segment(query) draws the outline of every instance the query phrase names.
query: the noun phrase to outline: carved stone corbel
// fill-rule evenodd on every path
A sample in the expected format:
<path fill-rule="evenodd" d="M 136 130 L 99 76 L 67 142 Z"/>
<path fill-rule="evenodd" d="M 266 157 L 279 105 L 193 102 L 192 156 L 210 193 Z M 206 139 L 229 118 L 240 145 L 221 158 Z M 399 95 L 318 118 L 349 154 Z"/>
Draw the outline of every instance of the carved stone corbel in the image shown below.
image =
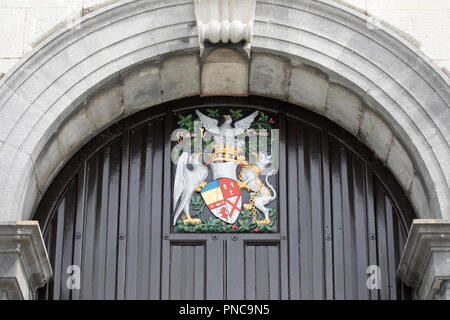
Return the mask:
<path fill-rule="evenodd" d="M 415 219 L 412 225 L 399 267 L 398 272 L 399 277 L 408 285 L 416 289 L 416 298 L 421 299 L 450 299 L 450 288 L 449 284 L 450 276 L 450 220 L 434 219 Z"/>
<path fill-rule="evenodd" d="M 16 222 L 0 222 L 0 300 L 26 300 L 33 299 L 36 288 L 44 286 L 52 275 L 52 270 L 39 226 L 37 221 L 20 221 Z"/>

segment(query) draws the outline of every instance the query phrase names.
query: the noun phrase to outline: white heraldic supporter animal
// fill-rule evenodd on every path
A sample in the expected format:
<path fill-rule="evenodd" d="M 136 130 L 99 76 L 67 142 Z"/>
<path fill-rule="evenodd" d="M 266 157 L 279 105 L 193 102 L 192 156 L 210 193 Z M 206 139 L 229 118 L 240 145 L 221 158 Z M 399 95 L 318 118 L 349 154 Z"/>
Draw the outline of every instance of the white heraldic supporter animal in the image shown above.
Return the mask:
<path fill-rule="evenodd" d="M 174 188 L 173 207 L 175 211 L 174 214 L 174 225 L 182 211 L 185 213 L 187 221 L 199 223 L 198 219 L 193 219 L 190 217 L 189 208 L 192 196 L 196 190 L 197 186 L 207 179 L 208 173 L 208 168 L 193 154 L 190 158 L 188 152 L 183 152 L 178 161 L 175 178 Z M 192 164 L 193 169 L 191 171 L 187 166 L 188 164 Z"/>

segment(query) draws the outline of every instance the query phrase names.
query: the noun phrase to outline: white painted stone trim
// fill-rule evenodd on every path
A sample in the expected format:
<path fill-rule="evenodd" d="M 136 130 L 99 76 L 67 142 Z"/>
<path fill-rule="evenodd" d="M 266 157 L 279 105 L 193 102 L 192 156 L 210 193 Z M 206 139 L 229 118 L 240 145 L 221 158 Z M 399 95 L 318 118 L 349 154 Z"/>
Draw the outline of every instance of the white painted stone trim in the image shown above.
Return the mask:
<path fill-rule="evenodd" d="M 193 2 L 189 0 L 153 1 L 121 1 L 92 13 L 45 40 L 18 65 L 0 80 L 0 220 L 30 219 L 42 195 L 65 162 L 85 143 L 107 126 L 132 113 L 169 100 L 200 94 L 200 70 L 198 33 Z M 404 188 L 420 217 L 449 218 L 450 214 L 450 127 L 450 94 L 448 78 L 414 47 L 383 26 L 376 29 L 367 28 L 368 21 L 365 15 L 329 0 L 312 1 L 306 5 L 300 1 L 288 0 L 283 1 L 266 0 L 257 2 L 251 54 L 272 55 L 273 68 L 260 69 L 259 76 L 278 74 L 275 78 L 285 80 L 268 82 L 266 95 L 305 106 L 324 116 L 333 118 L 371 147 L 392 171 Z M 143 101 L 126 100 L 124 81 L 132 68 L 144 63 L 154 64 L 143 77 L 150 80 L 142 89 L 152 90 Z M 114 81 L 119 83 L 109 97 L 110 104 L 87 104 L 87 99 L 103 85 Z M 345 108 L 345 99 L 330 101 L 331 93 L 336 97 L 358 96 L 352 106 L 357 113 L 333 113 L 329 108 Z M 259 94 L 258 77 L 249 68 L 249 94 Z M 304 75 L 311 75 L 318 85 L 319 91 L 302 86 Z M 367 123 L 368 118 L 390 130 L 379 133 Z M 305 93 L 312 92 L 311 96 L 305 97 Z M 128 84 L 128 88 L 139 89 Z"/>
<path fill-rule="evenodd" d="M 45 285 L 53 274 L 38 223 L 34 221 L 19 221 L 17 222 L 0 222 L 0 292 L 3 292 L 4 298 L 10 300 L 32 299 L 36 289 Z"/>
<path fill-rule="evenodd" d="M 450 220 L 420 219 L 415 219 L 412 225 L 399 267 L 398 272 L 399 277 L 408 285 L 416 289 L 417 298 L 422 299 L 447 299 L 447 292 L 448 290 L 447 285 L 450 280 Z"/>

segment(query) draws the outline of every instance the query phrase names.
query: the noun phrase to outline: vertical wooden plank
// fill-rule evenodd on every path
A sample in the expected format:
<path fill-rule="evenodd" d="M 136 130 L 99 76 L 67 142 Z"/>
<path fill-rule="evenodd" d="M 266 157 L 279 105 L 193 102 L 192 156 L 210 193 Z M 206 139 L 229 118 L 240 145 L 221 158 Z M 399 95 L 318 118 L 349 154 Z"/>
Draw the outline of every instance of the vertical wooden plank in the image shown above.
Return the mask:
<path fill-rule="evenodd" d="M 245 245 L 245 300 L 256 300 L 256 262 L 255 245 Z"/>
<path fill-rule="evenodd" d="M 107 233 L 108 203 L 109 182 L 110 172 L 109 168 L 110 156 L 110 147 L 108 146 L 103 150 L 99 159 L 99 189 L 98 193 L 99 203 L 96 215 L 95 247 L 94 260 L 94 272 L 93 297 L 96 299 L 104 299 L 105 293 L 106 257 Z"/>
<path fill-rule="evenodd" d="M 368 243 L 369 265 L 374 265 L 378 266 L 377 252 L 376 231 L 375 205 L 376 198 L 375 195 L 375 179 L 373 171 L 369 167 L 366 176 L 367 200 L 367 223 Z M 378 300 L 379 298 L 378 290 L 370 290 L 370 296 L 372 300 Z"/>
<path fill-rule="evenodd" d="M 138 232 L 139 236 L 138 249 L 137 291 L 137 299 L 149 299 L 151 270 L 150 268 L 151 242 L 151 222 L 152 216 L 151 207 L 153 200 L 152 193 L 153 165 L 153 144 L 153 125 L 151 123 L 144 126 L 141 130 L 142 134 L 141 153 L 141 161 L 139 197 L 139 228 Z"/>
<path fill-rule="evenodd" d="M 300 250 L 298 263 L 300 263 L 300 286 L 302 299 L 310 299 L 314 298 L 313 269 L 312 230 L 311 214 L 311 193 L 310 168 L 310 151 L 309 130 L 302 125 L 297 125 L 297 178 L 296 180 L 298 193 L 297 195 L 299 203 L 299 221 L 297 226 L 299 234 L 299 244 Z"/>
<path fill-rule="evenodd" d="M 269 271 L 268 266 L 269 268 L 268 259 L 268 246 L 264 245 L 255 245 L 256 265 L 255 273 L 256 283 L 256 300 L 268 300 L 270 295 L 269 290 Z"/>
<path fill-rule="evenodd" d="M 366 177 L 366 173 L 364 165 L 359 161 L 354 159 L 353 166 L 354 203 L 355 221 L 356 260 L 357 299 L 367 300 L 369 297 L 368 289 L 366 284 L 367 276 L 366 272 L 368 264 L 368 254 L 367 215 L 367 210 L 366 206 L 367 200 L 367 190 L 365 185 Z"/>
<path fill-rule="evenodd" d="M 57 208 L 57 216 L 55 220 L 56 235 L 56 239 L 54 249 L 54 281 L 55 285 L 54 287 L 53 294 L 55 299 L 61 299 L 61 294 L 63 283 L 62 278 L 62 274 L 66 272 L 63 270 L 62 259 L 63 252 L 62 249 L 63 248 L 64 226 L 65 221 L 64 220 L 65 208 L 66 200 L 64 197 Z"/>
<path fill-rule="evenodd" d="M 45 246 L 46 246 L 50 262 L 53 268 L 53 273 L 54 271 L 54 265 L 55 267 L 53 249 L 54 241 L 52 241 L 52 232 L 54 231 L 53 224 L 54 219 L 48 222 L 47 229 L 46 229 L 43 235 Z M 52 277 L 47 284 L 47 285 L 42 288 L 38 289 L 38 299 L 41 300 L 51 300 L 52 298 L 53 289 L 54 283 L 54 277 Z"/>
<path fill-rule="evenodd" d="M 181 291 L 182 281 L 180 281 L 180 277 L 182 277 L 182 266 L 184 261 L 182 261 L 182 253 L 181 246 L 173 245 L 170 248 L 170 262 L 171 262 L 170 266 L 169 275 L 170 275 L 169 282 L 169 299 L 181 299 Z"/>
<path fill-rule="evenodd" d="M 64 195 L 65 201 L 64 223 L 63 246 L 63 255 L 61 272 L 65 276 L 61 276 L 61 294 L 60 299 L 65 300 L 69 300 L 71 296 L 71 291 L 67 285 L 67 280 L 68 276 L 66 272 L 68 267 L 73 264 L 73 252 L 74 236 L 75 216 L 77 191 L 76 188 L 76 178 L 70 184 L 67 190 Z"/>
<path fill-rule="evenodd" d="M 170 162 L 164 165 L 165 135 L 163 119 L 158 119 L 153 125 L 153 130 L 149 134 L 152 138 L 148 140 L 152 145 L 152 157 L 147 159 L 152 162 L 151 167 L 151 186 L 149 195 L 151 195 L 151 226 L 150 235 L 151 239 L 150 270 L 150 292 L 149 299 L 161 299 L 161 263 L 162 255 L 161 251 L 162 243 L 162 224 L 165 219 L 170 219 L 170 214 L 163 210 L 163 201 L 170 204 L 171 200 L 167 195 L 163 196 L 163 192 L 161 185 L 166 168 L 170 168 Z"/>
<path fill-rule="evenodd" d="M 267 300 L 280 299 L 281 285 L 280 280 L 280 262 L 279 243 L 262 243 L 258 244 L 245 244 L 245 263 L 245 300 Z"/>
<path fill-rule="evenodd" d="M 169 296 L 170 299 L 181 299 L 183 300 L 204 299 L 205 277 L 204 269 L 205 261 L 205 245 L 197 243 L 185 244 L 172 243 L 171 248 L 171 262 Z"/>
<path fill-rule="evenodd" d="M 385 206 L 386 210 L 385 214 L 386 220 L 386 238 L 387 254 L 388 266 L 387 275 L 388 279 L 389 299 L 392 300 L 397 300 L 396 283 L 396 271 L 399 261 L 396 260 L 394 226 L 393 207 L 390 199 L 385 194 Z"/>
<path fill-rule="evenodd" d="M 56 247 L 57 219 L 57 213 L 59 206 L 52 212 L 52 220 L 48 224 L 48 231 L 46 230 L 48 244 L 47 242 L 46 246 L 48 251 L 49 259 L 53 269 L 53 272 L 55 272 L 57 264 L 55 258 L 56 253 L 55 251 Z M 55 283 L 55 273 L 53 276 L 48 283 L 46 296 L 50 297 L 52 299 L 57 299 L 54 294 L 55 290 L 55 285 L 60 285 Z"/>
<path fill-rule="evenodd" d="M 198 245 L 194 247 L 193 262 L 193 277 L 194 285 L 193 300 L 205 300 L 205 289 L 206 271 L 205 258 L 206 248 L 205 250 L 206 245 Z"/>
<path fill-rule="evenodd" d="M 74 255 L 73 261 L 75 266 L 81 267 L 82 263 L 82 253 L 84 225 L 85 205 L 86 181 L 86 164 L 84 164 L 77 175 L 77 199 L 75 225 Z M 72 291 L 72 300 L 79 300 L 82 287 L 80 290 L 76 289 Z M 84 276 L 84 271 L 85 270 L 81 269 L 81 280 Z"/>
<path fill-rule="evenodd" d="M 194 254 L 196 245 L 191 246 L 185 245 L 182 250 L 183 262 L 183 267 L 182 265 L 184 277 L 180 279 L 183 285 L 183 290 L 181 296 L 182 299 L 193 299 L 194 295 L 195 288 L 195 284 L 194 280 L 195 280 L 194 262 L 195 254 Z"/>
<path fill-rule="evenodd" d="M 301 298 L 300 279 L 300 261 L 299 228 L 298 187 L 297 178 L 298 174 L 297 165 L 297 148 L 298 140 L 296 126 L 295 122 L 288 120 L 286 141 L 287 139 L 287 157 L 288 171 L 289 173 L 287 178 L 288 184 L 288 192 L 286 193 L 288 208 L 288 227 L 289 249 L 289 275 L 290 291 L 289 289 L 290 299 L 296 300 Z"/>
<path fill-rule="evenodd" d="M 403 253 L 403 251 L 406 241 L 407 235 L 407 230 L 403 224 L 398 213 L 397 209 L 395 209 L 396 215 L 398 218 L 397 220 L 396 218 L 395 235 L 397 239 L 396 242 L 396 247 L 395 247 L 397 259 L 396 260 L 396 265 L 399 265 L 400 259 Z M 397 278 L 397 297 L 403 300 L 412 299 L 412 290 L 404 285 L 400 278 Z"/>
<path fill-rule="evenodd" d="M 330 159 L 331 159 L 329 147 L 329 138 L 327 133 L 324 129 L 321 133 L 322 143 L 322 156 L 323 190 L 323 229 L 324 237 L 322 241 L 324 244 L 324 269 L 325 277 L 324 275 L 325 289 L 325 297 L 328 301 L 334 299 L 334 286 L 333 263 L 333 237 L 332 210 L 331 193 L 332 185 L 330 171 L 331 173 L 331 168 Z"/>
<path fill-rule="evenodd" d="M 162 205 L 162 232 L 161 236 L 167 238 L 162 243 L 162 265 L 166 267 L 161 269 L 161 299 L 165 300 L 169 299 L 169 294 L 170 266 L 172 262 L 170 259 L 170 242 L 168 238 L 171 229 L 172 193 L 171 191 L 172 187 L 171 169 L 172 171 L 171 154 L 171 143 L 170 139 L 172 127 L 172 114 L 169 110 L 165 115 L 164 126 L 164 147 L 161 151 L 163 154 L 163 163 L 165 164 L 163 167 L 163 177 L 162 181 L 163 185 L 162 190 L 164 197 L 161 193 L 160 198 L 154 197 L 155 201 L 159 201 L 155 199 L 161 199 Z"/>
<path fill-rule="evenodd" d="M 138 257 L 141 254 L 138 252 L 139 232 L 139 218 L 140 214 L 139 210 L 140 196 L 140 192 L 141 164 L 142 150 L 141 146 L 142 142 L 142 128 L 130 130 L 130 147 L 128 193 L 128 204 L 127 233 L 126 260 L 125 295 L 125 299 L 136 299 L 137 289 Z"/>
<path fill-rule="evenodd" d="M 281 281 L 280 272 L 280 258 L 279 245 L 269 245 L 268 248 L 268 262 L 267 260 L 269 275 L 268 279 L 269 287 L 269 300 L 276 300 L 280 299 L 280 292 L 281 286 L 280 279 Z"/>
<path fill-rule="evenodd" d="M 127 241 L 127 235 L 128 201 L 128 191 L 129 159 L 130 155 L 129 144 L 129 131 L 125 131 L 122 137 L 122 148 L 120 192 L 119 222 L 118 233 L 118 245 L 116 289 L 116 299 L 121 300 L 125 299 L 126 271 Z"/>
<path fill-rule="evenodd" d="M 355 266 L 356 262 L 355 233 L 353 199 L 353 183 L 352 157 L 348 150 L 341 148 L 341 179 L 342 201 L 342 226 L 343 242 L 344 264 L 345 298 L 351 300 L 356 299 L 357 294 L 356 277 L 356 270 Z"/>
<path fill-rule="evenodd" d="M 98 206 L 99 180 L 99 154 L 87 161 L 87 169 L 86 210 L 84 230 L 83 249 L 83 257 L 81 269 L 83 270 L 84 276 L 81 283 L 82 289 L 81 291 L 82 295 L 82 299 L 94 299 L 94 276 L 95 254 L 97 223 L 96 219 Z"/>
<path fill-rule="evenodd" d="M 107 238 L 106 249 L 105 287 L 105 299 L 110 300 L 116 298 L 116 287 L 117 263 L 119 239 L 118 238 L 119 216 L 120 183 L 121 171 L 122 146 L 120 137 L 112 143 L 111 146 L 109 170 L 108 192 L 107 196 L 108 202 Z"/>
<path fill-rule="evenodd" d="M 227 277 L 226 282 L 226 294 L 225 299 L 230 300 L 240 300 L 244 299 L 244 277 L 245 273 L 244 268 L 244 245 L 242 239 L 227 241 L 227 251 L 226 259 L 227 263 L 226 268 Z"/>
<path fill-rule="evenodd" d="M 282 238 L 279 249 L 280 250 L 279 259 L 279 264 L 281 272 L 284 276 L 280 278 L 280 289 L 281 299 L 287 300 L 289 297 L 289 285 L 290 281 L 289 262 L 289 247 L 288 224 L 287 193 L 288 195 L 287 163 L 286 138 L 287 122 L 285 113 L 282 111 L 279 115 L 279 172 L 279 190 L 278 201 L 279 205 L 278 216 L 279 231 Z"/>
<path fill-rule="evenodd" d="M 313 254 L 312 260 L 313 266 L 313 273 L 312 277 L 313 281 L 314 292 L 313 299 L 324 299 L 326 295 L 325 293 L 324 272 L 325 264 L 324 253 L 324 233 L 323 229 L 324 221 L 324 210 L 323 205 L 324 199 L 324 192 L 322 170 L 322 161 L 321 132 L 312 128 L 310 136 L 310 178 L 309 178 L 311 189 L 310 195 L 311 211 L 311 239 L 312 245 L 311 249 Z"/>
<path fill-rule="evenodd" d="M 54 259 L 54 246 L 56 245 L 55 241 L 51 241 L 55 238 L 54 231 L 55 233 L 54 222 L 53 222 L 49 224 L 49 227 L 51 231 L 51 232 L 47 233 L 49 234 L 48 241 L 49 243 L 47 247 L 49 251 L 48 253 L 51 258 L 50 259 L 52 266 L 55 266 Z M 55 299 L 54 296 L 54 286 L 55 284 L 54 279 L 54 275 L 53 277 L 49 283 L 47 295 L 45 296 Z"/>
<path fill-rule="evenodd" d="M 335 142 L 334 138 L 330 142 L 331 156 L 331 174 L 332 202 L 333 244 L 333 262 L 334 284 L 334 298 L 340 300 L 345 299 L 345 287 L 344 252 L 343 233 L 342 210 L 343 212 L 342 203 L 342 190 L 341 188 L 342 184 L 341 167 L 342 163 L 341 154 L 341 148 L 344 148 Z"/>
<path fill-rule="evenodd" d="M 375 185 L 376 191 L 375 195 L 376 199 L 375 206 L 376 222 L 377 220 L 376 227 L 377 233 L 376 238 L 378 253 L 378 265 L 380 268 L 381 273 L 380 276 L 381 280 L 380 289 L 380 298 L 383 300 L 389 300 L 389 291 L 388 282 L 389 278 L 387 250 L 386 245 L 386 206 L 385 195 L 381 187 L 378 182 Z"/>
<path fill-rule="evenodd" d="M 208 240 L 206 244 L 206 266 L 207 264 L 206 273 L 206 299 L 213 300 L 220 300 L 224 299 L 225 295 L 225 288 L 224 284 L 226 280 L 226 250 L 227 240 L 219 239 L 221 240 Z"/>

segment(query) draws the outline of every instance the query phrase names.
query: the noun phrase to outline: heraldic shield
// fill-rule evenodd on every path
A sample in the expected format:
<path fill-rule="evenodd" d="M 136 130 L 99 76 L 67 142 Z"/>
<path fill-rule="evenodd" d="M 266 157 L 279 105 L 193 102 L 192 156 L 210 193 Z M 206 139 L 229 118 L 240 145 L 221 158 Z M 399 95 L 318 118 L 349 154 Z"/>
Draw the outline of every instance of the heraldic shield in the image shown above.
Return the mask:
<path fill-rule="evenodd" d="M 221 179 L 214 180 L 206 184 L 205 188 L 202 189 L 201 194 L 207 206 L 216 217 L 226 222 L 231 224 L 235 222 L 239 215 L 241 208 L 242 201 L 241 196 L 241 192 L 236 181 L 229 178 L 219 178 Z"/>

